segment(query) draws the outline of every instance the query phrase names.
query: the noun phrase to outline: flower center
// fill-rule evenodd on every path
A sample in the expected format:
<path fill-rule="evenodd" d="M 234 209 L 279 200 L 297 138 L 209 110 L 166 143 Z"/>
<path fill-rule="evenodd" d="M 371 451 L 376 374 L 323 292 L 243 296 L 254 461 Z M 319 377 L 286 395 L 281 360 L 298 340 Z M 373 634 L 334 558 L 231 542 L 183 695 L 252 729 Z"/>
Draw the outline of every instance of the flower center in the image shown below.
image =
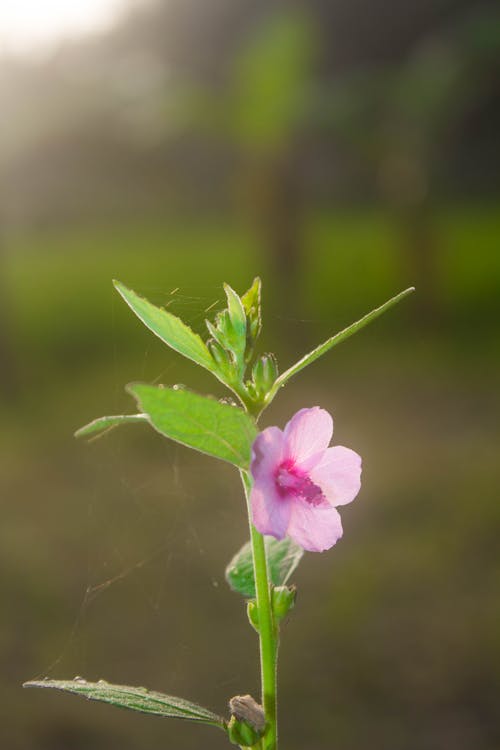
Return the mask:
<path fill-rule="evenodd" d="M 307 474 L 299 470 L 291 460 L 288 459 L 280 464 L 275 474 L 275 481 L 278 492 L 281 497 L 295 497 L 304 500 L 312 505 L 319 505 L 324 499 L 321 489 L 313 483 Z"/>

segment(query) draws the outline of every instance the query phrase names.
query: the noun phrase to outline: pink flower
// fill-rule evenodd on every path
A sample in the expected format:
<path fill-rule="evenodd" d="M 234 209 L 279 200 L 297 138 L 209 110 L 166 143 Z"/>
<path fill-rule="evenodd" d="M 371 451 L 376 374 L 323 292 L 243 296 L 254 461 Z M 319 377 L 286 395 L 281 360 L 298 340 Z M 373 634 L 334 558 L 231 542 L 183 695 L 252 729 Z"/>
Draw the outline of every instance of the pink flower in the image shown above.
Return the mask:
<path fill-rule="evenodd" d="M 288 535 L 299 545 L 308 551 L 323 551 L 333 546 L 343 533 L 340 516 L 335 507 L 351 502 L 360 490 L 361 458 L 356 452 L 342 446 L 328 447 L 333 431 L 333 420 L 328 412 L 318 407 L 298 411 L 282 431 L 277 427 L 269 427 L 259 434 L 253 443 L 251 471 L 254 481 L 250 498 L 253 522 L 258 531 L 281 539 Z"/>

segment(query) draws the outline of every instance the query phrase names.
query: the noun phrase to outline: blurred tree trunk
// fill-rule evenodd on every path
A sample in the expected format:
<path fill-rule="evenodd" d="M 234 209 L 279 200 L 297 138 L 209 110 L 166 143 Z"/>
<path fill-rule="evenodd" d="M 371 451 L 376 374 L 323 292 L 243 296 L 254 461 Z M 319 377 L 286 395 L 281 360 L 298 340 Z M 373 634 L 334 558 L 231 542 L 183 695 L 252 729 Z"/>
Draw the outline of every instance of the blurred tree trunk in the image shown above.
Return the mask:
<path fill-rule="evenodd" d="M 408 277 L 419 292 L 415 295 L 415 309 L 419 323 L 427 326 L 435 324 L 440 318 L 439 292 L 438 288 L 439 280 L 437 260 L 437 244 L 435 228 L 431 209 L 428 202 L 424 201 L 418 204 L 406 207 L 400 214 L 400 220 L 402 228 L 403 247 L 406 257 L 408 272 Z"/>
<path fill-rule="evenodd" d="M 440 314 L 439 292 L 438 287 L 439 282 L 436 233 L 432 209 L 429 198 L 430 160 L 424 148 L 415 148 L 411 153 L 406 146 L 399 144 L 397 148 L 384 155 L 379 171 L 379 183 L 384 200 L 391 206 L 396 218 L 404 261 L 405 279 L 416 287 L 415 303 L 412 307 L 418 319 L 419 324 L 428 325 L 435 323 Z"/>
<path fill-rule="evenodd" d="M 260 243 L 262 255 L 262 266 L 272 275 L 273 287 L 272 297 L 275 314 L 281 316 L 283 332 L 288 332 L 287 318 L 296 318 L 302 316 L 303 298 L 301 286 L 301 276 L 304 261 L 303 242 L 304 207 L 297 170 L 296 160 L 291 152 L 262 156 L 254 160 L 249 164 L 246 176 L 248 187 L 247 203 L 253 225 Z"/>

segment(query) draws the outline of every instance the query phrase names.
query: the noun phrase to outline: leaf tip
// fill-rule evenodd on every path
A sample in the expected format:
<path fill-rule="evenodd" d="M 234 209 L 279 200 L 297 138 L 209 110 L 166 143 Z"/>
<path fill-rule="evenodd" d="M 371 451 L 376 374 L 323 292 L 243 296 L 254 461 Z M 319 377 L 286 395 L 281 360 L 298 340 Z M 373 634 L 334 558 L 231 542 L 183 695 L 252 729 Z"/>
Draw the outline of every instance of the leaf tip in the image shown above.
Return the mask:
<path fill-rule="evenodd" d="M 112 279 L 112 283 L 117 292 L 127 301 L 126 296 L 127 298 L 127 294 L 130 294 L 131 290 L 124 284 L 120 281 L 116 279 Z"/>
<path fill-rule="evenodd" d="M 125 387 L 125 391 L 131 395 L 135 397 L 136 397 L 136 389 L 145 383 L 141 383 L 136 381 L 132 381 L 132 382 L 126 384 Z"/>
<path fill-rule="evenodd" d="M 43 686 L 43 681 L 42 683 L 38 680 L 29 680 L 22 683 L 22 687 L 25 688 L 34 688 Z"/>
<path fill-rule="evenodd" d="M 91 422 L 77 429 L 73 434 L 73 438 L 79 439 L 89 437 L 96 431 L 95 427 L 98 422 L 99 424 L 100 418 L 97 418 Z"/>

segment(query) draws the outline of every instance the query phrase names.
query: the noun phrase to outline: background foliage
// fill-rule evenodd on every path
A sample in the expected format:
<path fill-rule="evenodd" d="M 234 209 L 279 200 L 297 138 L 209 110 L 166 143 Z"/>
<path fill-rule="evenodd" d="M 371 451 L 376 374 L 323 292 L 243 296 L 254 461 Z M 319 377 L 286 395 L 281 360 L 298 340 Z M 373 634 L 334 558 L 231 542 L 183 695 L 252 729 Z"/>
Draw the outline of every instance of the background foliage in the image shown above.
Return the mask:
<path fill-rule="evenodd" d="M 351 446 L 364 457 L 364 487 L 357 501 L 343 513 L 345 537 L 329 554 L 307 555 L 293 578 L 299 588 L 298 604 L 284 629 L 281 656 L 282 737 L 289 750 L 384 748 L 494 750 L 500 741 L 496 704 L 500 679 L 498 505 L 500 220 L 498 216 L 499 24 L 493 4 L 464 2 L 280 2 L 270 14 L 268 3 L 219 0 L 146 3 L 105 35 L 65 45 L 43 60 L 0 59 L 0 95 L 7 114 L 0 135 L 0 346 L 2 523 L 0 527 L 0 697 L 5 710 L 0 736 L 10 750 L 53 750 L 217 747 L 225 741 L 206 729 L 149 719 L 63 696 L 21 691 L 21 682 L 38 676 L 104 678 L 184 696 L 222 713 L 230 695 L 258 691 L 256 644 L 240 600 L 224 583 L 224 566 L 248 536 L 240 486 L 235 469 L 176 446 L 137 424 L 86 445 L 72 441 L 73 429 L 101 414 L 131 411 L 124 382 L 185 384 L 218 397 L 224 393 L 201 368 L 189 368 L 136 320 L 110 284 L 115 277 L 183 318 L 200 334 L 210 305 L 223 306 L 222 280 L 243 293 L 257 272 L 263 276 L 264 351 L 276 351 L 282 371 L 301 354 L 407 285 L 416 284 L 417 294 L 310 368 L 271 405 L 265 424 L 283 424 L 298 408 L 318 404 L 334 413 L 337 443 Z"/>

